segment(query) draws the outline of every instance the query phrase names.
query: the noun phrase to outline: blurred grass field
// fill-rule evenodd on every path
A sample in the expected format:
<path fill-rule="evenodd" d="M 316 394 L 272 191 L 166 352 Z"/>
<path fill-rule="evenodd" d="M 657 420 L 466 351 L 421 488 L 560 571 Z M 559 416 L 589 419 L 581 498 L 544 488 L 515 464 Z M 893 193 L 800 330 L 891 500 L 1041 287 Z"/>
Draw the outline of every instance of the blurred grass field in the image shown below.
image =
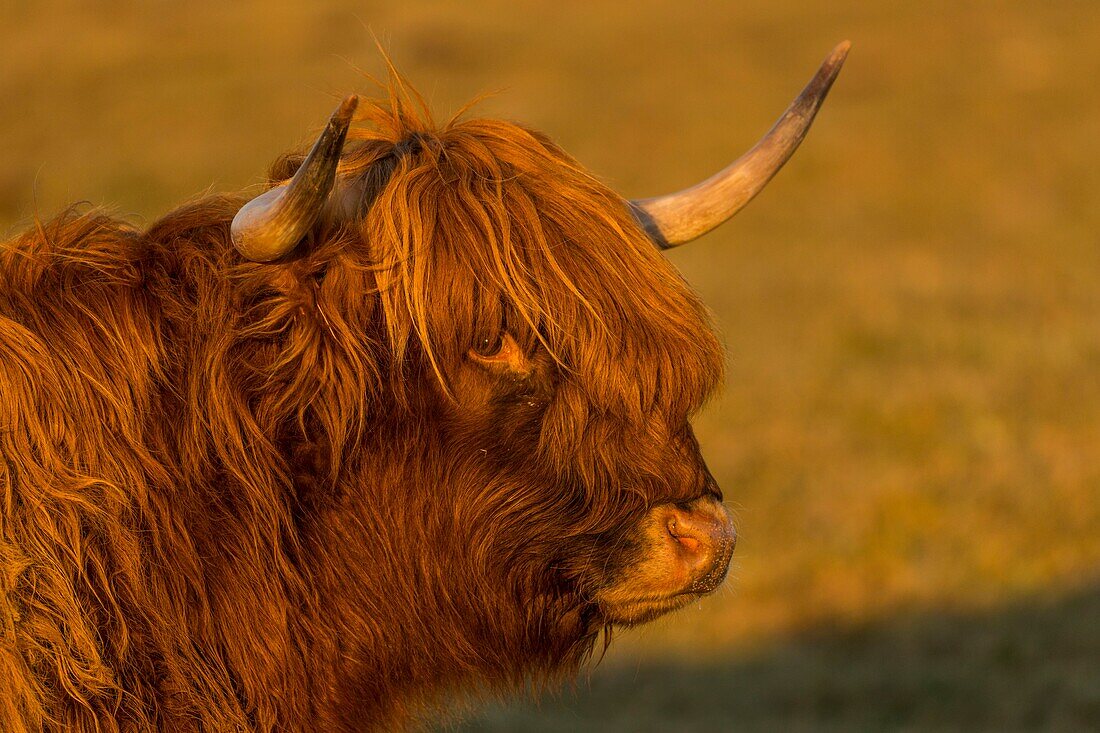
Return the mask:
<path fill-rule="evenodd" d="M 682 188 L 724 165 L 767 129 L 837 40 L 853 40 L 851 56 L 808 141 L 763 195 L 731 223 L 671 257 L 712 308 L 730 353 L 729 384 L 696 424 L 706 457 L 738 515 L 741 534 L 730 585 L 716 596 L 645 629 L 622 633 L 602 663 L 572 690 L 536 705 L 495 706 L 465 725 L 470 730 L 592 731 L 689 730 L 1090 730 L 1100 726 L 1100 6 L 1092 0 L 945 3 L 759 0 L 732 3 L 638 2 L 226 2 L 9 1 L 0 8 L 0 227 L 12 231 L 75 200 L 92 200 L 143 222 L 204 191 L 238 189 L 259 182 L 268 162 L 318 129 L 340 94 L 369 89 L 357 69 L 383 73 L 372 32 L 443 117 L 483 91 L 496 91 L 477 111 L 538 126 L 628 197 Z"/>

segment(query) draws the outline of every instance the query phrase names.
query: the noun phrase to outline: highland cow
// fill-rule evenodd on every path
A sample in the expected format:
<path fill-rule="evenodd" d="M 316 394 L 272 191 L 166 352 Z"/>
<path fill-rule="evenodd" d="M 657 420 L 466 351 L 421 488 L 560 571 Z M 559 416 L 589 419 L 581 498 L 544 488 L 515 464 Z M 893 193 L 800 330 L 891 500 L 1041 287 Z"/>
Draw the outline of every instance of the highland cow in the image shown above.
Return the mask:
<path fill-rule="evenodd" d="M 841 44 L 770 133 L 743 158 L 693 190 L 629 203 L 592 177 L 544 135 L 507 122 L 459 118 L 438 127 L 397 76 L 383 102 L 344 100 L 308 155 L 286 155 L 272 166 L 270 189 L 256 199 L 212 195 L 171 212 L 144 230 L 94 211 L 71 210 L 3 244 L 0 254 L 0 725 L 3 731 L 349 731 L 403 728 L 450 696 L 543 684 L 574 672 L 609 628 L 642 623 L 715 589 L 724 580 L 735 532 L 688 423 L 722 378 L 723 355 L 704 307 L 659 252 L 716 227 L 756 194 L 798 146 L 842 64 L 848 44 Z"/>

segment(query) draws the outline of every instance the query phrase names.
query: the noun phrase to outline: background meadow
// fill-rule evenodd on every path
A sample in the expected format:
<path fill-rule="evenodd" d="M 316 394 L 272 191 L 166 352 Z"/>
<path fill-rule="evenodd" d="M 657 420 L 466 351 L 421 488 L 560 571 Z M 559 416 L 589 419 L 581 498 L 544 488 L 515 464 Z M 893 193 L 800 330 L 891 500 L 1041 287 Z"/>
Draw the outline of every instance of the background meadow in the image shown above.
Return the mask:
<path fill-rule="evenodd" d="M 555 2 L 318 0 L 299 2 L 7 0 L 0 7 L 0 227 L 6 235 L 79 199 L 103 204 L 141 223 L 200 193 L 256 186 L 276 155 L 311 138 L 342 94 L 371 89 L 359 72 L 385 73 L 372 32 L 442 118 L 487 91 L 475 113 L 516 119 L 542 129 L 627 197 L 647 196 L 684 187 L 720 168 L 764 133 L 838 40 L 853 40 L 850 58 L 805 145 L 767 190 L 731 223 L 670 257 L 711 307 L 730 353 L 727 387 L 696 422 L 704 452 L 737 515 L 741 534 L 730 584 L 715 596 L 646 629 L 621 633 L 604 659 L 573 688 L 534 704 L 491 705 L 464 728 L 497 731 L 1088 730 L 1100 724 L 1100 67 L 1100 5 L 1093 0 L 922 1 Z"/>

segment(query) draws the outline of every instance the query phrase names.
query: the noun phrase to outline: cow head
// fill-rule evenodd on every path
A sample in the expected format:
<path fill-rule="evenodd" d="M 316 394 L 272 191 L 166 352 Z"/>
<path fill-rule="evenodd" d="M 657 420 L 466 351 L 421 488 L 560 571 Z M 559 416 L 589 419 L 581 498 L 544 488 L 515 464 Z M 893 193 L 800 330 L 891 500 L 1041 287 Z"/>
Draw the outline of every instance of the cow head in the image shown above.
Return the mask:
<path fill-rule="evenodd" d="M 233 242 L 244 258 L 282 271 L 299 304 L 294 328 L 314 329 L 297 340 L 320 345 L 306 368 L 325 375 L 327 387 L 296 387 L 318 395 L 309 419 L 299 419 L 303 441 L 321 434 L 330 453 L 322 463 L 355 518 L 330 537 L 380 592 L 361 598 L 362 614 L 406 614 L 405 624 L 424 624 L 421 635 L 443 634 L 468 665 L 508 668 L 506 645 L 552 665 L 584 655 L 601 627 L 641 623 L 715 589 L 725 576 L 736 536 L 719 489 L 705 466 L 688 421 L 721 381 L 723 354 L 704 307 L 660 252 L 710 231 L 749 201 L 788 159 L 803 138 L 846 56 L 842 43 L 771 131 L 746 155 L 707 181 L 670 196 L 627 202 L 596 180 L 546 137 L 515 124 L 465 119 L 437 127 L 398 92 L 392 102 L 360 106 L 353 96 L 341 105 L 308 155 L 283 159 L 273 170 L 274 187 L 239 210 L 232 227 Z"/>

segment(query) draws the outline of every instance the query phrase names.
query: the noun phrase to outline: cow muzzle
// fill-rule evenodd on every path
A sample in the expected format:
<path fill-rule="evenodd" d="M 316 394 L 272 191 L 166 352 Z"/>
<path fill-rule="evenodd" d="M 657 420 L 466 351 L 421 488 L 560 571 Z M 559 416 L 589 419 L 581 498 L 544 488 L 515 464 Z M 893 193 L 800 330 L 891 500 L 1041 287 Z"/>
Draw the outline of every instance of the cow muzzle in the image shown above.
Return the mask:
<path fill-rule="evenodd" d="M 691 594 L 709 593 L 717 588 L 725 578 L 736 542 L 736 532 L 728 511 L 717 500 L 707 497 L 682 507 L 670 505 L 659 508 L 656 523 L 663 524 L 671 541 L 672 550 L 686 577 L 685 586 L 681 592 Z"/>
<path fill-rule="evenodd" d="M 716 498 L 706 496 L 685 504 L 663 504 L 650 509 L 640 525 L 637 558 L 623 568 L 616 579 L 596 596 L 609 620 L 617 624 L 630 625 L 644 622 L 680 607 L 720 586 L 726 575 L 736 542 L 736 532 L 728 511 Z"/>

